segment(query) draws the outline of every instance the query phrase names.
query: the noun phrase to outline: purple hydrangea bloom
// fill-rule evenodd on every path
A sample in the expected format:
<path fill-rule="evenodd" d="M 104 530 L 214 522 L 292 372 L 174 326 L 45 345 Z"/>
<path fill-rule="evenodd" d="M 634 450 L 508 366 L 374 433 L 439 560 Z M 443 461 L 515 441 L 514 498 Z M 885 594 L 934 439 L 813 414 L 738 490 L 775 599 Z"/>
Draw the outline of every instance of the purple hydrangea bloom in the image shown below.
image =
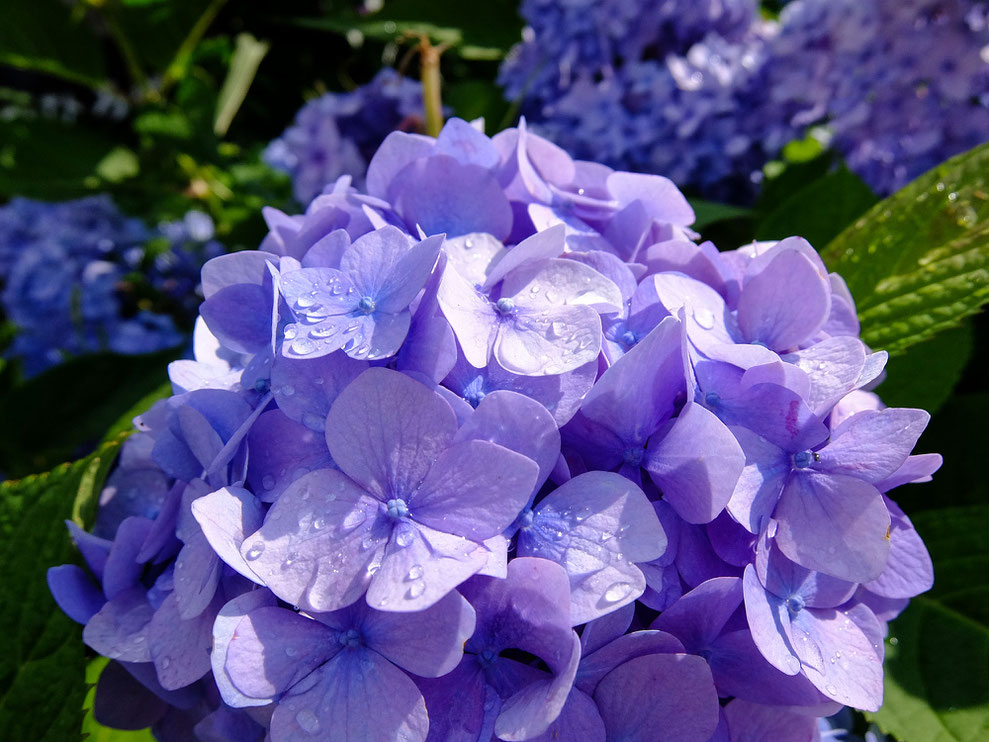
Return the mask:
<path fill-rule="evenodd" d="M 522 40 L 501 68 L 500 79 L 508 99 L 517 100 L 533 127 L 575 156 L 630 170 L 662 173 L 682 186 L 720 200 L 744 202 L 753 198 L 763 177 L 763 167 L 791 141 L 810 135 L 839 154 L 877 193 L 889 194 L 934 165 L 985 140 L 989 127 L 988 66 L 982 54 L 989 32 L 986 10 L 971 0 L 927 0 L 905 4 L 892 0 L 847 1 L 797 0 L 787 3 L 777 23 L 762 20 L 754 2 L 661 2 L 551 3 L 532 0 L 520 8 L 528 24 Z"/>
<path fill-rule="evenodd" d="M 159 740 L 410 740 L 438 742 L 589 740 L 732 742 L 816 739 L 818 721 L 846 705 L 875 710 L 882 697 L 882 643 L 887 623 L 934 580 L 929 555 L 911 523 L 890 496 L 895 487 L 930 478 L 941 457 L 911 452 L 929 416 L 921 410 L 886 408 L 874 392 L 887 356 L 863 346 L 849 291 L 800 237 L 725 251 L 695 241 L 690 205 L 669 180 L 579 161 L 522 126 L 491 137 L 456 119 L 436 138 L 392 132 L 369 163 L 366 195 L 342 178 L 296 216 L 265 210 L 270 231 L 259 250 L 215 257 L 204 266 L 193 358 L 169 366 L 174 395 L 140 416 L 103 493 L 94 533 L 69 525 L 87 567 L 62 566 L 49 571 L 50 590 L 93 649 L 114 660 L 99 683 L 96 717 L 117 727 L 149 724 Z"/>
<path fill-rule="evenodd" d="M 413 131 L 421 129 L 423 117 L 421 84 L 387 68 L 380 71 L 371 82 L 346 93 L 329 93 L 309 102 L 300 109 L 293 124 L 277 139 L 270 143 L 264 154 L 265 161 L 273 167 L 291 175 L 295 197 L 301 204 L 307 204 L 340 176 L 349 174 L 357 186 L 362 188 L 367 164 L 385 137 L 394 130 Z"/>

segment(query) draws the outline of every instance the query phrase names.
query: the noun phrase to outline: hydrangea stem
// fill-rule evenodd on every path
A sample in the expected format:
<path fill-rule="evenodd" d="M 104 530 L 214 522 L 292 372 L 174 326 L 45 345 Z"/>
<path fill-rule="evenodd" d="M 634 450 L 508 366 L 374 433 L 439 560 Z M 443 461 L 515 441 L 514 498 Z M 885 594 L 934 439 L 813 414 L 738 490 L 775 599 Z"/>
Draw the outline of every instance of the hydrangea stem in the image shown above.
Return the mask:
<path fill-rule="evenodd" d="M 419 46 L 424 107 L 426 116 L 426 124 L 427 134 L 434 137 L 438 136 L 443 126 L 440 68 L 440 58 L 443 51 L 447 48 L 447 44 L 432 45 L 426 37 L 421 37 Z"/>

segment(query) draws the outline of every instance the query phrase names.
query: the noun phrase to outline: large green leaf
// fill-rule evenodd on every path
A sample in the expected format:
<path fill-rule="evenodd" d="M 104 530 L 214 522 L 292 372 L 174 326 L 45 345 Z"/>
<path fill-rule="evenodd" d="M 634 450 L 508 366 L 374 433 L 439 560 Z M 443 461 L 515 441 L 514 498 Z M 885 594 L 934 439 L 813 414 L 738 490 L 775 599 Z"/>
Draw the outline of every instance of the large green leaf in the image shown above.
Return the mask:
<path fill-rule="evenodd" d="M 982 742 L 989 738 L 989 539 L 989 506 L 980 506 L 927 511 L 916 515 L 913 521 L 928 546 L 935 564 L 936 582 L 933 591 L 914 599 L 905 613 L 894 622 L 887 647 L 885 704 L 873 717 L 883 730 L 904 742 Z"/>
<path fill-rule="evenodd" d="M 80 449 L 97 442 L 114 423 L 140 400 L 161 386 L 166 379 L 166 364 L 180 353 L 177 349 L 144 356 L 123 356 L 104 354 L 81 357 L 60 365 L 0 395 L 0 467 L 10 477 L 49 469 L 56 464 L 79 454 Z"/>
<path fill-rule="evenodd" d="M 6 0 L 2 6 L 2 22 L 0 26 L 0 64 L 54 75 L 95 88 L 100 86 L 104 79 L 103 59 L 99 42 L 82 13 L 74 12 L 72 6 L 58 0 L 33 0 L 29 2 Z"/>
<path fill-rule="evenodd" d="M 843 275 L 856 301 L 866 344 L 896 353 L 958 323 L 965 317 L 976 313 L 989 296 L 989 143 L 950 160 L 922 176 L 875 207 L 838 236 L 821 254 L 831 269 Z"/>
<path fill-rule="evenodd" d="M 76 555 L 62 521 L 72 518 L 82 523 L 84 512 L 91 511 L 98 493 L 121 444 L 122 438 L 106 444 L 87 458 L 70 465 L 65 464 L 43 474 L 0 484 L 0 615 L 0 636 L 4 637 L 4 650 L 0 655 L 0 739 L 62 742 L 78 738 L 85 692 L 84 676 L 86 663 L 78 625 L 62 614 L 47 591 L 46 572 L 49 567 L 74 560 Z"/>

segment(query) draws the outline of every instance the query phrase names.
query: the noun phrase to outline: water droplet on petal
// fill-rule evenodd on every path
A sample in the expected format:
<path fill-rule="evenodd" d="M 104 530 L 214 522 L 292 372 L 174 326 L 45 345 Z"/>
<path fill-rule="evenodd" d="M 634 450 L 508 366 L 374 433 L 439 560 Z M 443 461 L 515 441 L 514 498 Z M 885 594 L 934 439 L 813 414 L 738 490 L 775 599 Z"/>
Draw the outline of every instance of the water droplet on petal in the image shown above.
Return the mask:
<path fill-rule="evenodd" d="M 329 338 L 337 332 L 337 328 L 333 325 L 320 325 L 310 330 L 310 336 L 316 338 Z M 321 383 L 320 379 L 317 383 Z"/>
<path fill-rule="evenodd" d="M 423 574 L 423 567 L 418 564 L 412 567 L 408 572 L 407 579 L 412 580 L 417 580 L 421 578 Z"/>
<path fill-rule="evenodd" d="M 163 669 L 166 669 L 171 665 L 171 661 L 169 657 L 164 657 L 160 660 L 160 664 Z"/>
<path fill-rule="evenodd" d="M 400 547 L 405 547 L 412 543 L 413 539 L 413 533 L 407 528 L 399 531 L 395 539 L 396 544 Z"/>
<path fill-rule="evenodd" d="M 286 396 L 293 396 L 295 393 L 295 389 L 293 385 L 285 384 L 280 389 L 280 393 Z"/>
<path fill-rule="evenodd" d="M 421 580 L 416 582 L 411 585 L 408 591 L 408 596 L 414 599 L 420 597 L 424 593 L 425 589 L 425 584 Z"/>
<path fill-rule="evenodd" d="M 284 339 L 291 340 L 297 337 L 297 329 L 295 325 L 287 325 L 284 330 Z"/>
<path fill-rule="evenodd" d="M 293 352 L 302 355 L 306 355 L 315 351 L 316 347 L 312 341 L 305 337 L 300 337 L 293 340 L 291 347 Z"/>
<path fill-rule="evenodd" d="M 261 556 L 264 551 L 264 542 L 258 542 L 251 547 L 248 551 L 245 556 L 248 561 L 252 561 L 257 559 Z"/>
<path fill-rule="evenodd" d="M 325 519 L 321 518 L 317 518 L 312 521 L 312 530 L 320 530 L 324 528 L 326 524 Z"/>
<path fill-rule="evenodd" d="M 302 421 L 305 426 L 310 429 L 319 432 L 323 431 L 325 428 L 325 421 L 324 417 L 312 412 L 307 411 L 303 415 Z"/>
<path fill-rule="evenodd" d="M 363 510 L 353 510 L 347 514 L 342 523 L 340 530 L 343 532 L 351 531 L 360 525 L 365 522 L 367 516 Z"/>
<path fill-rule="evenodd" d="M 276 482 L 273 476 L 267 475 L 262 478 L 262 485 L 265 490 L 270 490 L 274 487 Z"/>
<path fill-rule="evenodd" d="M 296 721 L 301 728 L 306 732 L 313 735 L 319 731 L 320 725 L 318 718 L 311 710 L 303 709 L 296 714 Z"/>
<path fill-rule="evenodd" d="M 632 586 L 628 583 L 624 582 L 619 582 L 610 586 L 606 591 L 603 598 L 608 602 L 616 602 L 628 596 L 632 590 Z"/>
<path fill-rule="evenodd" d="M 833 684 L 828 684 L 825 688 L 826 693 L 832 696 L 837 695 L 837 689 Z"/>
<path fill-rule="evenodd" d="M 693 316 L 698 325 L 705 329 L 709 330 L 713 328 L 715 323 L 715 316 L 710 310 L 702 308 L 698 308 L 693 311 Z"/>

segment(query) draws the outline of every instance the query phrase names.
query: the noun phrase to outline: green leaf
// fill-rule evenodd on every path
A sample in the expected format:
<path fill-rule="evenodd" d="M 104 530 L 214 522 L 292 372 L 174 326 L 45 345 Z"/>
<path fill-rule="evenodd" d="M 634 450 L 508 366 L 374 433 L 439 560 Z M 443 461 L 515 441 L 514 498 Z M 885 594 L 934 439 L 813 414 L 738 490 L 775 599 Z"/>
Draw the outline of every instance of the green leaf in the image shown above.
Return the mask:
<path fill-rule="evenodd" d="M 904 351 L 890 358 L 886 368 L 887 378 L 876 390 L 888 406 L 921 408 L 933 413 L 947 401 L 965 369 L 974 347 L 974 333 L 970 321 L 965 321 L 961 326 L 947 330 L 924 342 L 911 346 Z"/>
<path fill-rule="evenodd" d="M 364 17 L 355 13 L 339 13 L 321 18 L 293 19 L 293 23 L 310 28 L 326 30 L 343 34 L 356 31 L 365 36 L 382 41 L 390 41 L 403 36 L 427 36 L 435 44 L 446 43 L 464 59 L 483 60 L 500 60 L 513 45 L 521 40 L 522 21 L 518 15 L 517 0 L 492 0 L 482 3 L 465 3 L 460 0 L 389 0 L 379 12 Z"/>
<path fill-rule="evenodd" d="M 53 75 L 94 88 L 103 86 L 105 76 L 100 42 L 93 33 L 83 14 L 73 12 L 72 7 L 58 0 L 33 0 L 29 2 L 6 0 L 3 5 L 0 27 L 0 64 Z"/>
<path fill-rule="evenodd" d="M 214 132 L 219 136 L 225 135 L 233 119 L 244 100 L 257 72 L 259 65 L 269 49 L 269 43 L 255 39 L 250 33 L 240 33 L 236 39 L 236 46 L 230 64 L 227 76 L 220 91 L 213 126 Z"/>
<path fill-rule="evenodd" d="M 981 742 L 989 737 L 989 543 L 985 536 L 989 529 L 989 506 L 981 506 L 927 511 L 916 515 L 913 522 L 928 546 L 935 566 L 936 582 L 932 591 L 913 600 L 909 608 L 894 622 L 887 644 L 885 704 L 876 714 L 871 715 L 884 732 L 893 734 L 902 742 Z"/>
<path fill-rule="evenodd" d="M 14 477 L 51 468 L 57 463 L 78 454 L 79 450 L 98 441 L 111 426 L 138 401 L 157 388 L 166 380 L 166 364 L 180 354 L 179 348 L 145 356 L 93 355 L 70 360 L 0 395 L 0 418 L 4 423 L 0 430 L 0 469 Z"/>
<path fill-rule="evenodd" d="M 115 147 L 98 162 L 95 169 L 96 174 L 108 183 L 117 183 L 137 175 L 140 169 L 138 158 L 133 151 L 125 147 Z"/>
<path fill-rule="evenodd" d="M 75 560 L 75 552 L 62 521 L 91 508 L 122 443 L 122 438 L 102 446 L 97 452 L 73 464 L 63 464 L 50 472 L 0 484 L 0 616 L 0 633 L 5 639 L 4 651 L 0 655 L 0 739 L 62 742 L 78 738 L 84 694 L 85 653 L 78 625 L 62 614 L 51 597 L 46 582 L 47 568 Z"/>
<path fill-rule="evenodd" d="M 691 198 L 689 202 L 695 213 L 695 222 L 691 225 L 693 229 L 700 231 L 713 224 L 724 221 L 750 216 L 752 212 L 748 209 L 732 205 Z"/>
<path fill-rule="evenodd" d="M 825 246 L 858 217 L 876 202 L 876 197 L 861 179 L 846 168 L 842 167 L 810 182 L 785 199 L 763 219 L 756 229 L 756 238 L 760 240 L 777 240 L 796 235 L 801 236 L 817 247 Z"/>
<path fill-rule="evenodd" d="M 976 313 L 989 296 L 989 144 L 984 144 L 933 169 L 878 205 L 843 232 L 821 253 L 830 269 L 843 275 L 856 301 L 866 344 L 895 353 L 958 324 L 966 316 Z"/>

